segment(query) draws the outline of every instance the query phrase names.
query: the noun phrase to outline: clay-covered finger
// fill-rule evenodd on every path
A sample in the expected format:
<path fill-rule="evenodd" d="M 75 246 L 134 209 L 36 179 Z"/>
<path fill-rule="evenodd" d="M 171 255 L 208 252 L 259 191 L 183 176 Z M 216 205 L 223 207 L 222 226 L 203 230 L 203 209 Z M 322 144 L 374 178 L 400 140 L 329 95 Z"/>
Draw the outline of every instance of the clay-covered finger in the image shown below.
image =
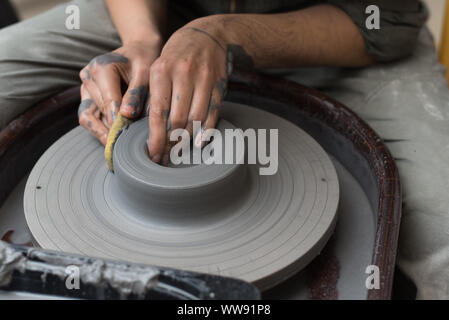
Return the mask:
<path fill-rule="evenodd" d="M 150 81 L 151 95 L 150 100 L 149 123 L 151 130 L 151 132 L 148 144 L 150 159 L 158 164 L 161 161 L 165 151 L 167 132 L 167 125 L 170 109 L 172 90 L 172 84 L 170 79 L 162 69 L 152 68 L 150 75 Z"/>
<path fill-rule="evenodd" d="M 148 72 L 141 72 L 140 74 L 136 74 L 132 79 L 124 96 L 123 95 L 122 103 L 120 109 L 120 113 L 125 117 L 129 119 L 134 119 L 140 116 L 144 108 L 148 93 L 149 86 L 148 79 Z"/>
<path fill-rule="evenodd" d="M 202 147 L 209 137 L 204 136 L 204 132 L 208 129 L 216 128 L 215 127 L 218 120 L 222 103 L 223 96 L 221 92 L 215 87 L 212 92 L 209 105 L 206 121 L 202 125 L 200 133 L 196 133 L 194 141 L 196 147 Z"/>
<path fill-rule="evenodd" d="M 103 97 L 99 88 L 95 82 L 94 79 L 95 79 L 92 75 L 92 71 L 90 67 L 91 66 L 88 66 L 80 72 L 80 77 L 84 72 L 88 71 L 90 75 L 89 78 L 84 78 L 83 82 L 82 83 L 83 90 L 87 91 L 90 97 L 95 103 L 98 109 L 102 112 L 104 112 L 103 108 L 104 104 L 104 102 Z"/>
<path fill-rule="evenodd" d="M 99 107 L 102 112 L 105 119 L 108 127 L 111 127 L 116 118 L 119 111 L 120 105 L 122 100 L 121 89 L 121 79 L 120 75 L 115 68 L 111 66 L 106 66 L 108 67 L 99 68 L 95 76 L 95 80 L 94 82 L 99 91 L 100 96 L 102 105 Z"/>
<path fill-rule="evenodd" d="M 107 140 L 108 130 L 100 119 L 101 115 L 97 106 L 84 86 L 83 84 L 81 87 L 81 97 L 82 99 L 78 110 L 79 124 L 100 140 L 100 141 L 104 146 Z"/>
<path fill-rule="evenodd" d="M 184 129 L 187 123 L 190 110 L 191 106 L 193 91 L 193 86 L 191 82 L 186 80 L 181 79 L 176 81 L 173 86 L 171 101 L 170 114 L 167 124 L 167 138 L 166 147 L 162 159 L 162 164 L 167 165 L 169 161 L 169 156 L 171 147 L 175 142 L 170 140 L 171 133 L 175 130 L 180 128 Z"/>
<path fill-rule="evenodd" d="M 188 118 L 188 122 L 185 128 L 189 133 L 192 138 L 198 133 L 193 131 L 193 121 L 201 122 L 203 125 L 207 117 L 210 103 L 211 99 L 211 92 L 213 88 L 213 83 L 208 75 L 199 78 L 195 86 Z"/>
<path fill-rule="evenodd" d="M 129 64 L 129 59 L 121 54 L 116 52 L 111 52 L 95 57 L 80 73 L 80 77 L 95 102 L 107 120 L 107 126 L 111 126 L 119 110 L 119 107 L 121 103 L 121 80 L 124 75 L 119 70 L 123 68 L 123 65 Z"/>

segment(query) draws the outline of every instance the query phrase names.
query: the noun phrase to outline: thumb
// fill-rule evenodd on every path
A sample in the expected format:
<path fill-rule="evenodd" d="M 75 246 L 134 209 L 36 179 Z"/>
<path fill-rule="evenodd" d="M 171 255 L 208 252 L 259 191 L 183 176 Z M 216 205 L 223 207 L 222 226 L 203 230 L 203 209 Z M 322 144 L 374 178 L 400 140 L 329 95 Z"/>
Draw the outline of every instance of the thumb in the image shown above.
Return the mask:
<path fill-rule="evenodd" d="M 139 117 L 142 113 L 143 108 L 146 101 L 149 90 L 148 77 L 141 76 L 137 78 L 137 76 L 132 78 L 131 82 L 129 84 L 128 88 L 123 97 L 122 102 L 120 109 L 120 113 L 125 117 L 129 119 L 134 119 Z"/>

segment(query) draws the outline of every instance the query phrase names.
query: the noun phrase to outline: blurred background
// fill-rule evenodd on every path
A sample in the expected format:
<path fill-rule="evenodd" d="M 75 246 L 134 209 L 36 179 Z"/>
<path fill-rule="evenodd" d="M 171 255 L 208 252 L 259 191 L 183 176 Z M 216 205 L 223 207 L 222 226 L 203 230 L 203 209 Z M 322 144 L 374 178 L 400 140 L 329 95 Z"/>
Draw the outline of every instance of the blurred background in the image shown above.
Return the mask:
<path fill-rule="evenodd" d="M 69 1 L 59 0 L 9 0 L 14 6 L 20 18 L 21 19 L 25 19 L 31 17 L 49 9 L 58 4 L 63 3 Z"/>

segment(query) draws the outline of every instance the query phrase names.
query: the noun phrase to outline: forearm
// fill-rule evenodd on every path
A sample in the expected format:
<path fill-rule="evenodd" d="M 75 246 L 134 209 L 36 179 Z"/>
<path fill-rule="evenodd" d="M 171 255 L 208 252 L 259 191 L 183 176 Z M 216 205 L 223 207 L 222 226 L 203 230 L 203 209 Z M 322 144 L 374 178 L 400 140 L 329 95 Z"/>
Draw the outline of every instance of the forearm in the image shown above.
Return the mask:
<path fill-rule="evenodd" d="M 366 51 L 365 44 L 357 26 L 353 22 L 342 10 L 330 5 L 319 5 L 297 11 L 279 14 L 246 14 L 222 15 L 203 18 L 188 25 L 207 32 L 221 41 L 223 47 L 234 52 L 235 64 L 251 65 L 257 68 L 292 67 L 325 65 L 336 66 L 361 66 L 371 64 L 373 60 Z M 211 19 L 216 20 L 210 24 Z"/>
<path fill-rule="evenodd" d="M 105 0 L 113 21 L 121 38 L 124 45 L 131 42 L 140 41 L 153 42 L 156 44 L 161 44 L 162 42 L 166 21 L 166 0 L 129 0 L 125 1 L 121 0 Z"/>

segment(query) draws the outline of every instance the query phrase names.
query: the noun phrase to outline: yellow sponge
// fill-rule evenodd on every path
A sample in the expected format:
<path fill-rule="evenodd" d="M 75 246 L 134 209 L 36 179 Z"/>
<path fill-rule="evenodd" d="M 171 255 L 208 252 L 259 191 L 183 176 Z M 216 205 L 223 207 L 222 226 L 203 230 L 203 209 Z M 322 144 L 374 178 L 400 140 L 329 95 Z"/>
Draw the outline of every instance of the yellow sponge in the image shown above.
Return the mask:
<path fill-rule="evenodd" d="M 114 172 L 113 161 L 113 152 L 114 146 L 117 140 L 124 128 L 125 128 L 134 121 L 123 117 L 119 112 L 118 115 L 111 128 L 110 128 L 104 153 L 106 161 L 107 166 L 110 171 Z"/>

